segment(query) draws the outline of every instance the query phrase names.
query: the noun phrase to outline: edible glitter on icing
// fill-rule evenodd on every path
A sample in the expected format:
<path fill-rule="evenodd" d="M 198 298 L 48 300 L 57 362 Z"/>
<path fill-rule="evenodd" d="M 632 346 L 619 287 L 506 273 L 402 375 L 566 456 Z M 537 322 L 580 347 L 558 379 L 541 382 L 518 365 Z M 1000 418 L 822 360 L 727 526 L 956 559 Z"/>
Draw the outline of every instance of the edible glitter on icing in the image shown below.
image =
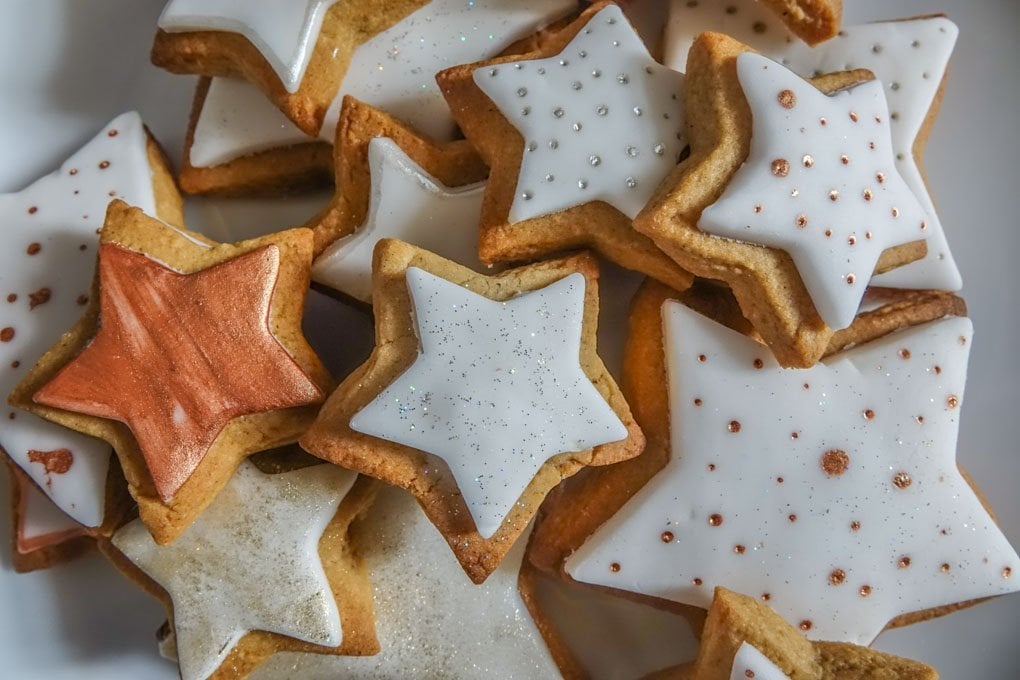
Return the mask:
<path fill-rule="evenodd" d="M 453 188 L 446 187 L 419 166 L 391 139 L 377 136 L 369 142 L 368 153 L 371 181 L 368 215 L 365 222 L 353 234 L 339 239 L 329 246 L 315 261 L 312 268 L 312 279 L 364 302 L 372 302 L 372 258 L 375 244 L 382 238 L 396 238 L 413 244 L 476 270 L 481 270 L 482 266 L 478 260 L 478 228 L 485 182 Z"/>
<path fill-rule="evenodd" d="M 734 658 L 729 680 L 747 680 L 751 677 L 755 680 L 789 680 L 788 676 L 766 656 L 749 642 L 743 641 L 740 646 Z"/>
<path fill-rule="evenodd" d="M 9 243 L 0 254 L 0 326 L 11 331 L 0 335 L 0 393 L 8 395 L 49 347 L 54 344 L 83 311 L 79 300 L 90 291 L 96 259 L 97 231 L 102 225 L 111 192 L 149 213 L 156 213 L 156 203 L 146 149 L 147 138 L 140 115 L 132 111 L 116 117 L 57 169 L 18 192 L 0 195 L 0 215 Z M 61 427 L 21 411 L 0 430 L 0 444 L 9 455 L 63 511 L 82 525 L 93 527 L 101 525 L 105 511 L 106 479 L 112 453 L 107 443 Z M 45 466 L 31 462 L 30 451 L 53 451 L 63 449 L 70 451 L 75 464 L 63 474 L 47 474 Z"/>
<path fill-rule="evenodd" d="M 320 34 L 324 17 L 329 9 L 337 0 L 230 0 L 169 0 L 158 21 L 159 28 L 167 32 L 222 31 L 240 34 L 249 40 L 274 70 L 287 92 L 293 93 L 298 90 Z"/>
<path fill-rule="evenodd" d="M 718 236 L 781 248 L 790 255 L 821 319 L 833 329 L 845 328 L 852 322 L 873 269 L 884 249 L 927 238 L 925 211 L 896 170 L 889 136 L 888 113 L 881 83 L 873 81 L 827 96 L 775 61 L 747 51 L 737 56 L 737 75 L 751 108 L 753 121 L 749 156 L 726 186 L 720 198 L 704 210 L 697 226 L 702 230 Z M 792 163 L 788 175 L 779 177 L 772 170 L 774 160 L 803 157 L 802 167 Z M 793 92 L 795 101 L 788 106 L 777 100 L 776 93 Z M 867 228 L 874 238 L 856 239 Z M 845 154 L 851 161 L 845 165 L 840 158 Z M 876 181 L 881 172 L 886 180 Z"/>
<path fill-rule="evenodd" d="M 507 677 L 508 673 L 522 680 L 545 680 L 561 675 L 518 590 L 517 582 L 526 540 L 518 541 L 494 572 L 481 584 L 472 584 L 447 546 L 446 540 L 431 523 L 412 496 L 399 488 L 383 488 L 358 531 L 373 539 L 364 543 L 364 561 L 373 581 L 376 630 L 382 651 L 375 656 L 359 657 L 283 653 L 275 655 L 251 677 L 255 680 L 272 680 L 283 677 L 417 678 L 425 676 L 454 680 Z"/>
<path fill-rule="evenodd" d="M 944 405 L 947 393 L 962 399 L 969 345 L 956 341 L 972 334 L 968 318 L 949 318 L 901 331 L 835 356 L 809 369 L 783 369 L 770 357 L 760 371 L 750 367 L 753 358 L 762 356 L 762 345 L 670 301 L 663 306 L 672 449 L 671 461 L 567 561 L 567 570 L 575 579 L 707 608 L 715 585 L 746 593 L 769 593 L 769 604 L 811 638 L 868 644 L 897 615 L 1017 590 L 1020 585 L 1001 576 L 1002 567 L 1016 568 L 1020 560 L 956 467 L 955 455 L 959 412 Z M 841 475 L 829 475 L 821 463 L 827 451 L 845 451 L 849 464 Z M 726 432 L 725 423 L 737 416 L 744 425 L 739 437 Z M 909 474 L 910 485 L 898 489 L 892 480 L 899 470 Z M 658 538 L 663 529 L 676 535 L 668 545 Z M 872 421 L 859 416 L 870 407 L 878 414 Z M 748 547 L 746 555 L 734 555 L 735 543 Z M 606 567 L 615 561 L 624 566 L 616 575 Z M 695 393 L 705 401 L 699 409 L 690 404 Z M 900 348 L 910 348 L 911 361 L 900 359 Z M 704 467 L 709 460 L 722 462 L 712 473 Z M 713 512 L 726 520 L 711 527 Z M 922 426 L 913 421 L 918 412 L 926 416 Z M 938 375 L 928 369 L 935 362 L 943 368 Z M 692 578 L 704 579 L 702 587 L 692 587 Z"/>
<path fill-rule="evenodd" d="M 627 438 L 627 429 L 579 365 L 586 281 L 581 273 L 573 273 L 547 286 L 504 301 L 491 300 L 413 266 L 406 273 L 419 343 L 419 356 L 409 368 L 350 420 L 351 429 L 437 455 L 447 462 L 481 536 L 491 538 L 545 461 L 560 453 L 579 451 Z"/>
<path fill-rule="evenodd" d="M 391 114 L 435 140 L 455 139 L 458 130 L 433 76 L 438 70 L 493 57 L 513 42 L 558 19 L 576 8 L 574 0 L 474 0 L 466 12 L 464 0 L 433 0 L 387 29 L 377 34 L 356 48 L 336 97 L 328 109 L 318 138 L 332 145 L 344 95 L 349 95 Z M 189 154 L 191 163 L 200 168 L 224 163 L 244 155 L 312 140 L 275 108 L 255 86 L 239 79 L 213 78 L 201 110 Z"/>
<path fill-rule="evenodd" d="M 943 229 L 913 153 L 913 148 L 937 95 L 958 35 L 958 27 L 946 17 L 935 16 L 844 26 L 836 37 L 812 47 L 791 33 L 771 11 L 755 0 L 730 0 L 726 3 L 703 2 L 691 4 L 683 0 L 673 0 L 664 38 L 665 64 L 678 69 L 684 69 L 689 48 L 696 36 L 707 29 L 730 35 L 805 77 L 857 68 L 869 69 L 882 82 L 891 113 L 891 135 L 897 170 L 925 208 L 929 227 L 928 252 L 925 258 L 874 277 L 874 285 L 901 288 L 959 290 L 962 285 L 960 274 L 950 252 Z M 751 29 L 755 22 L 768 27 L 763 33 Z M 734 13 L 723 12 L 723 5 L 734 8 Z"/>
<path fill-rule="evenodd" d="M 682 99 L 683 75 L 656 63 L 618 6 L 612 5 L 595 14 L 558 56 L 475 69 L 472 79 L 523 136 L 526 147 L 508 220 L 514 223 L 601 199 L 632 218 L 642 209 L 662 179 L 672 170 L 686 144 Z M 520 106 L 531 107 L 526 114 Z"/>
<path fill-rule="evenodd" d="M 251 463 L 244 460 L 227 485 L 189 528 L 170 545 L 158 546 L 139 519 L 129 523 L 112 537 L 113 545 L 168 592 L 172 600 L 176 640 L 182 679 L 206 678 L 214 672 L 246 632 L 258 630 L 274 632 L 314 644 L 335 647 L 342 643 L 341 617 L 318 553 L 319 540 L 357 476 L 333 465 L 318 465 L 276 475 L 263 474 Z"/>

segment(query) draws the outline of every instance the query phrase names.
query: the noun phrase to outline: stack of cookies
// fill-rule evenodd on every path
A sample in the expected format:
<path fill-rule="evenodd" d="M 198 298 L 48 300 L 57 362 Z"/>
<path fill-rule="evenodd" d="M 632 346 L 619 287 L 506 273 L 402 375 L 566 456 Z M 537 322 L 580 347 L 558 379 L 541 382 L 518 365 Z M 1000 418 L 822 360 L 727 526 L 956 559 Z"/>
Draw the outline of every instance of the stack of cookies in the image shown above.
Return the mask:
<path fill-rule="evenodd" d="M 682 615 L 701 636 L 696 659 L 654 673 L 661 678 L 935 678 L 932 667 L 868 648 L 882 630 L 926 620 L 1020 588 L 1020 561 L 955 455 L 972 333 L 957 270 L 919 165 L 958 30 L 942 15 L 841 27 L 839 0 L 672 1 L 659 62 L 630 22 L 627 3 L 562 0 L 308 0 L 288 3 L 169 0 L 153 32 L 152 63 L 175 73 L 200 75 L 178 173 L 136 113 L 121 114 L 52 174 L 0 200 L 9 228 L 6 317 L 0 321 L 10 419 L 0 435 L 14 490 L 12 562 L 20 572 L 48 568 L 94 548 L 167 608 L 158 651 L 179 663 L 181 677 L 587 677 L 593 675 L 538 592 L 545 581 L 563 579 Z M 308 223 L 239 242 L 218 243 L 185 222 L 181 193 L 279 199 L 326 186 L 334 195 Z M 312 290 L 373 316 L 376 346 L 360 366 L 337 375 L 326 366 L 344 340 L 305 337 L 325 308 L 309 302 Z M 644 277 L 626 312 L 600 310 L 599 271 L 608 262 Z M 615 378 L 598 354 L 598 324 L 627 328 L 622 372 Z"/>

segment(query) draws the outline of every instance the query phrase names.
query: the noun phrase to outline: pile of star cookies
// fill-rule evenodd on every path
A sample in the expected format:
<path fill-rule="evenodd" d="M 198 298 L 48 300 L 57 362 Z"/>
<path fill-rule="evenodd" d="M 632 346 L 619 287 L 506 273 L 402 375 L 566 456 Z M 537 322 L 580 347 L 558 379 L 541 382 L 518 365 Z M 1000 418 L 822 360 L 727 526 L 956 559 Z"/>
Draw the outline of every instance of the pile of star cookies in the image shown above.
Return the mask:
<path fill-rule="evenodd" d="M 536 595 L 540 579 L 565 578 L 687 616 L 702 640 L 696 660 L 655 674 L 664 678 L 935 678 L 932 668 L 867 648 L 882 630 L 946 614 L 983 598 L 1020 590 L 1020 561 L 955 457 L 972 331 L 953 260 L 919 164 L 957 30 L 939 15 L 841 28 L 839 0 L 672 0 L 659 63 L 628 20 L 625 3 L 560 0 L 308 0 L 292 3 L 169 0 L 155 30 L 152 61 L 170 72 L 199 75 L 181 171 L 175 173 L 137 113 L 119 115 L 51 175 L 0 201 L 8 228 L 1 344 L 10 409 L 0 439 L 14 489 L 12 562 L 19 571 L 47 568 L 95 548 L 167 608 L 158 646 L 187 680 L 216 677 L 585 677 L 591 675 Z M 185 225 L 181 193 L 278 198 L 325 185 L 335 194 L 306 225 L 222 244 Z M 305 329 L 323 309 L 308 302 L 312 287 L 375 318 L 376 347 L 352 373 L 335 376 Z M 624 316 L 603 314 L 600 322 L 628 329 L 620 385 L 596 351 L 601 260 L 646 276 Z"/>

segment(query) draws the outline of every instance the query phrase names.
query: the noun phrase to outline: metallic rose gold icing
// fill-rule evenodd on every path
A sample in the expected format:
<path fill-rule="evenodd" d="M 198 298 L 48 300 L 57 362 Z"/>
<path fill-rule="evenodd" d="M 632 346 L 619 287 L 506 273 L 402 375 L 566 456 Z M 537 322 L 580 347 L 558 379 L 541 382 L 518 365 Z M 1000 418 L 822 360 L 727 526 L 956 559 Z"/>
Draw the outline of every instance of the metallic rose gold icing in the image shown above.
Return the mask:
<path fill-rule="evenodd" d="M 31 450 L 27 453 L 30 463 L 39 463 L 43 466 L 47 475 L 54 474 L 65 474 L 70 470 L 74 460 L 72 452 L 65 448 L 48 451 L 43 451 Z"/>
<path fill-rule="evenodd" d="M 91 343 L 33 396 L 37 403 L 126 423 L 136 437 L 162 500 L 168 502 L 193 472 L 225 425 L 237 416 L 320 402 L 324 395 L 276 339 L 269 328 L 269 311 L 279 272 L 280 250 L 272 244 L 193 274 L 181 274 L 144 255 L 107 242 L 100 247 L 100 328 Z"/>

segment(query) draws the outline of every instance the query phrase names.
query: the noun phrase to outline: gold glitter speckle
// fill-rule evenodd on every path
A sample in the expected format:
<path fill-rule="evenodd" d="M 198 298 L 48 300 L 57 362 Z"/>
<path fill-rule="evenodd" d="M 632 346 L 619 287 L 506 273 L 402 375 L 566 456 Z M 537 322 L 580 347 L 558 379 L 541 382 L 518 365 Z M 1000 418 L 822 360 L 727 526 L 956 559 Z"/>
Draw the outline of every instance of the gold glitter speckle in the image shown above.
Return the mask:
<path fill-rule="evenodd" d="M 619 562 L 614 562 L 610 564 L 609 568 L 612 573 L 617 573 L 621 570 L 621 566 Z"/>
<path fill-rule="evenodd" d="M 814 161 L 813 157 L 809 154 L 805 154 L 802 158 L 802 163 L 804 167 L 809 168 L 814 165 Z"/>
<path fill-rule="evenodd" d="M 799 628 L 803 631 L 808 631 L 812 629 L 813 625 L 811 620 L 806 619 L 799 622 Z"/>
<path fill-rule="evenodd" d="M 708 520 L 708 524 L 713 527 L 719 527 L 723 522 L 723 518 L 721 514 L 717 513 L 714 513 L 709 516 Z"/>
<path fill-rule="evenodd" d="M 780 92 L 779 93 L 777 98 L 779 103 L 783 108 L 792 109 L 796 105 L 797 99 L 795 93 L 791 90 L 785 89 Z"/>
<path fill-rule="evenodd" d="M 728 431 L 732 433 L 738 433 L 741 429 L 741 425 L 739 421 L 734 420 L 730 421 L 727 427 Z"/>
<path fill-rule="evenodd" d="M 664 543 L 669 543 L 673 541 L 675 537 L 673 533 L 669 531 L 665 531 L 661 533 L 660 538 Z"/>
<path fill-rule="evenodd" d="M 852 531 L 856 532 L 860 530 L 861 528 L 861 522 L 856 520 L 855 520 L 851 522 L 850 527 Z"/>
<path fill-rule="evenodd" d="M 904 471 L 899 471 L 894 475 L 893 480 L 894 486 L 900 489 L 905 489 L 912 485 L 912 480 L 909 474 Z"/>
<path fill-rule="evenodd" d="M 821 466 L 826 475 L 831 477 L 835 476 L 839 476 L 845 473 L 849 467 L 850 462 L 850 458 L 846 451 L 839 449 L 832 449 L 825 452 L 821 458 Z"/>
<path fill-rule="evenodd" d="M 778 177 L 786 177 L 789 173 L 790 165 L 789 161 L 783 158 L 777 158 L 771 162 L 771 170 L 773 174 Z"/>
<path fill-rule="evenodd" d="M 845 582 L 846 578 L 846 572 L 842 569 L 838 568 L 831 571 L 829 575 L 829 584 L 834 586 L 841 585 Z"/>
<path fill-rule="evenodd" d="M 946 401 L 947 407 L 953 409 L 957 408 L 959 405 L 959 398 L 955 395 L 949 395 Z"/>
<path fill-rule="evenodd" d="M 900 569 L 904 569 L 908 568 L 911 564 L 911 557 L 904 555 L 899 558 L 897 564 Z"/>
<path fill-rule="evenodd" d="M 860 597 L 868 597 L 872 591 L 872 587 L 869 585 L 862 585 L 859 590 Z"/>

